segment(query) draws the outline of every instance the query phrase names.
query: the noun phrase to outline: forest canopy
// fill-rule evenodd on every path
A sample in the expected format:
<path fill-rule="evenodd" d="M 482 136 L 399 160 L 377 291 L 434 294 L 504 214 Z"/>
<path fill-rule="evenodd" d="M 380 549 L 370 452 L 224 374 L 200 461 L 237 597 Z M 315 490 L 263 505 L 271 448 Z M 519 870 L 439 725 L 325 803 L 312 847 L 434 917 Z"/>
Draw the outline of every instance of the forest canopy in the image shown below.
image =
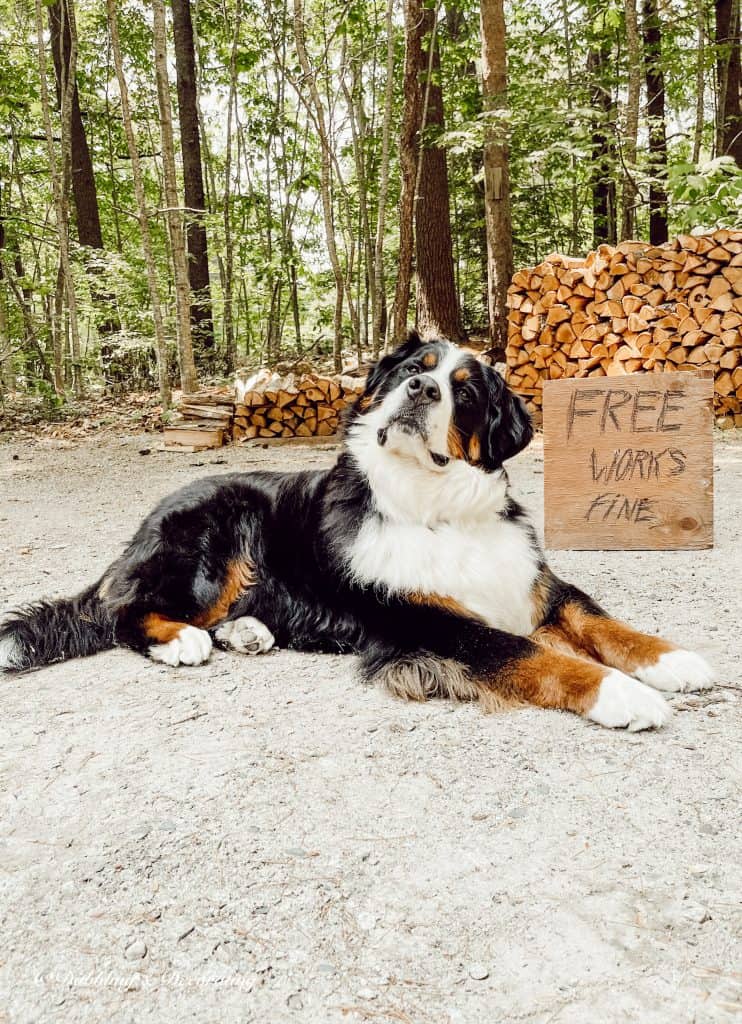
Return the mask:
<path fill-rule="evenodd" d="M 121 0 L 0 0 L 0 387 L 38 391 L 55 401 L 91 386 L 159 386 L 165 406 L 173 383 L 188 390 L 243 366 L 274 365 L 290 360 L 363 359 L 378 352 L 414 322 L 460 341 L 475 333 L 502 345 L 504 291 L 514 268 L 535 264 L 552 250 L 578 256 L 597 243 L 633 238 L 662 242 L 675 232 L 742 225 L 742 128 L 739 0 L 627 0 L 617 3 L 495 0 L 425 3 L 409 0 L 156 0 L 149 5 Z"/>

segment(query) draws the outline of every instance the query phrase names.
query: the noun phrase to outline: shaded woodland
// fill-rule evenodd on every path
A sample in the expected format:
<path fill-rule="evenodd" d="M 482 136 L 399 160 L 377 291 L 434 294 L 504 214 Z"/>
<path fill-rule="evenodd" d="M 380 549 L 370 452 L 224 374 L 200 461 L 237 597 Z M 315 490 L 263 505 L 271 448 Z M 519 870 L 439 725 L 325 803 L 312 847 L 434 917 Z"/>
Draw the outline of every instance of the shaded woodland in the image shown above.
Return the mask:
<path fill-rule="evenodd" d="M 505 292 L 515 269 L 537 263 L 552 251 L 579 256 L 596 244 L 635 238 L 661 243 L 674 233 L 742 225 L 742 120 L 739 0 L 624 0 L 618 3 L 494 0 L 425 3 L 419 0 L 162 0 L 143 5 L 116 0 L 0 0 L 0 388 L 42 394 L 52 407 L 91 388 L 158 387 L 165 408 L 173 386 L 189 392 L 236 369 L 306 361 L 336 369 L 369 358 L 402 336 L 408 325 L 501 351 L 505 340 Z"/>

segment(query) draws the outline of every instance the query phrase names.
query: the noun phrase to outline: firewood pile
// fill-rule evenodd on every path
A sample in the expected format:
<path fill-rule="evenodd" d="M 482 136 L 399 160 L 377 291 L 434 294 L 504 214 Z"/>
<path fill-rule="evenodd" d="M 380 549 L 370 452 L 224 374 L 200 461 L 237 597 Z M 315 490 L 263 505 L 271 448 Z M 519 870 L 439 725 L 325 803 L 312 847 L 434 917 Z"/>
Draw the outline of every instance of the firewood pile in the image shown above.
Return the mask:
<path fill-rule="evenodd" d="M 219 448 L 230 440 L 233 426 L 234 410 L 234 390 L 229 388 L 213 388 L 190 394 L 184 394 L 176 408 L 182 417 L 181 421 L 166 426 L 164 432 L 164 446 L 166 450 L 194 452 L 212 448 Z"/>
<path fill-rule="evenodd" d="M 362 393 L 364 383 L 360 379 L 346 376 L 326 377 L 311 373 L 281 376 L 263 371 L 246 382 L 238 382 L 232 434 L 234 440 L 261 438 L 329 437 L 337 433 L 342 411 Z"/>
<path fill-rule="evenodd" d="M 656 372 L 710 368 L 714 371 L 715 407 L 719 427 L 742 426 L 742 231 L 721 230 L 702 236 L 683 235 L 661 246 L 626 241 L 615 247 L 603 245 L 583 259 L 552 254 L 534 269 L 517 271 L 508 292 L 509 330 L 506 352 L 508 383 L 523 397 L 536 419 L 540 420 L 543 381 L 572 377 L 615 376 L 641 371 Z"/>
<path fill-rule="evenodd" d="M 165 428 L 164 445 L 166 449 L 191 452 L 220 447 L 231 440 L 235 442 L 258 439 L 266 440 L 319 437 L 330 438 L 338 432 L 342 411 L 363 392 L 362 378 L 347 376 L 327 377 L 312 373 L 280 375 L 263 370 L 246 380 L 238 379 L 234 389 L 214 388 L 183 396 L 177 407 L 182 420 Z"/>

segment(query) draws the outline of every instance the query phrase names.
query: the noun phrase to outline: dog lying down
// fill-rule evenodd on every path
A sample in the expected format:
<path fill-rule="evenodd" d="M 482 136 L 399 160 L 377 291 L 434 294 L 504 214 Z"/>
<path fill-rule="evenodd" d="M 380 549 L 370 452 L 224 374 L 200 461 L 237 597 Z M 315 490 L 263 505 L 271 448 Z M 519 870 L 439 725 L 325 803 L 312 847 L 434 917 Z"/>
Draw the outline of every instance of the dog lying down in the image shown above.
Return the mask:
<path fill-rule="evenodd" d="M 162 501 L 141 525 L 131 542 L 97 582 L 73 599 L 40 602 L 13 613 L 0 627 L 0 667 L 15 672 L 123 645 L 170 666 L 205 663 L 214 645 L 246 654 L 261 654 L 275 645 L 299 650 L 358 653 L 363 679 L 379 683 L 397 696 L 421 701 L 434 696 L 479 701 L 485 709 L 520 702 L 575 712 L 603 726 L 636 730 L 662 726 L 671 712 L 660 692 L 702 689 L 712 684 L 712 670 L 702 657 L 614 620 L 585 593 L 551 573 L 524 510 L 511 495 L 504 463 L 527 446 L 533 432 L 526 410 L 494 370 L 446 340 L 424 341 L 414 334 L 370 371 L 363 394 L 348 414 L 342 451 L 332 469 L 299 473 L 237 472 L 193 482 Z"/>

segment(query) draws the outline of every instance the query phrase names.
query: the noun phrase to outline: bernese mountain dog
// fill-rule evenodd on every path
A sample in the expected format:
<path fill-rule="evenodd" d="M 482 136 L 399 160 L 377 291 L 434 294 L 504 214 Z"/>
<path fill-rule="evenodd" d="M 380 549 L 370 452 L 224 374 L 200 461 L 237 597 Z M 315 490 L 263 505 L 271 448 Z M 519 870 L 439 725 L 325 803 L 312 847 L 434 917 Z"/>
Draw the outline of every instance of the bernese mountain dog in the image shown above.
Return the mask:
<path fill-rule="evenodd" d="M 278 646 L 305 651 L 344 652 L 359 654 L 362 676 L 400 697 L 417 700 L 439 697 L 478 701 L 486 710 L 511 702 L 572 711 L 606 727 L 639 730 L 663 725 L 671 713 L 659 691 L 702 689 L 712 684 L 712 670 L 702 657 L 614 620 L 584 592 L 558 578 L 548 567 L 529 518 L 511 494 L 504 463 L 528 445 L 533 433 L 527 412 L 496 371 L 445 340 L 422 341 L 415 333 L 370 370 L 363 393 L 347 416 L 342 450 L 333 468 L 324 471 L 231 473 L 195 481 L 163 500 L 145 520 L 125 550 L 96 583 L 71 600 L 44 601 L 18 610 L 0 626 L 0 667 L 16 672 L 122 645 L 173 667 L 206 662 L 214 645 L 245 654 L 259 654 Z"/>

